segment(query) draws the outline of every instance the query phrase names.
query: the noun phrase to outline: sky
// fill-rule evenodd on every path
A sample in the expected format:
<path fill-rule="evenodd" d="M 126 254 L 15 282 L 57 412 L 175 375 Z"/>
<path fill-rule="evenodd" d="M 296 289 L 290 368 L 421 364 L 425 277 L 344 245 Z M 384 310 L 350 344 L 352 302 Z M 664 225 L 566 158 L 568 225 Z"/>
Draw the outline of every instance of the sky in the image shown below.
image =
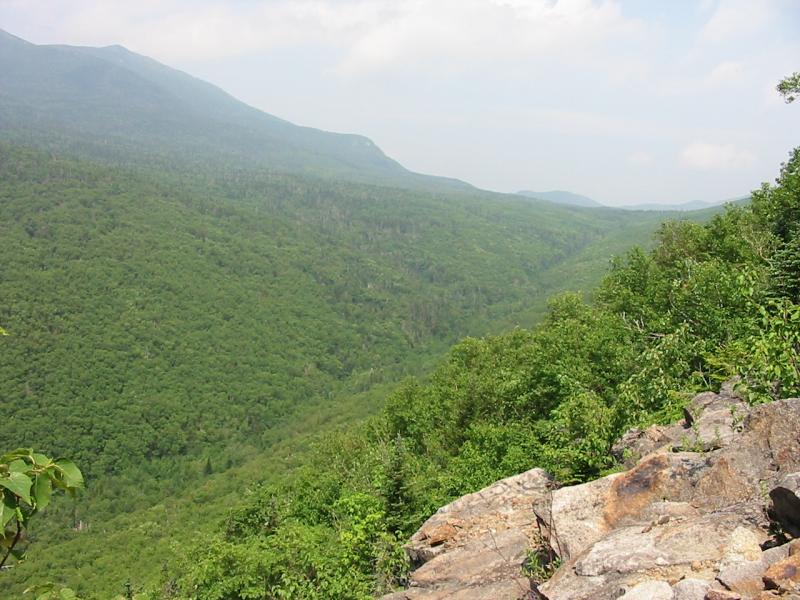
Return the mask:
<path fill-rule="evenodd" d="M 800 69 L 800 0 L 236 0 L 225 2 L 202 0 L 0 0 L 0 28 L 33 42 L 104 46 L 116 43 L 216 84 L 248 104 L 298 124 L 368 136 L 390 156 L 414 171 L 462 179 L 480 187 L 503 192 L 562 189 L 584 194 L 608 205 L 722 200 L 742 196 L 766 181 L 773 181 L 792 147 L 800 143 L 800 103 L 786 105 L 774 90 L 780 78 Z"/>

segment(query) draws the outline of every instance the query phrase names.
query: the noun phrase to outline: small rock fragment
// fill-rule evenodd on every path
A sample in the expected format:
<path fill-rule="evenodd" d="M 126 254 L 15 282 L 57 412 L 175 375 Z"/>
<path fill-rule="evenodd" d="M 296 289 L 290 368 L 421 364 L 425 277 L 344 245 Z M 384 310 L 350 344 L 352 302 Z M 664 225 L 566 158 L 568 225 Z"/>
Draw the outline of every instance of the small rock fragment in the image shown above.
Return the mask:
<path fill-rule="evenodd" d="M 759 536 L 754 532 L 744 527 L 737 527 L 731 534 L 727 551 L 720 564 L 720 569 L 716 579 L 728 589 L 746 596 L 753 596 L 759 594 L 763 589 L 762 575 L 767 567 L 763 561 L 763 554 L 761 550 Z"/>
<path fill-rule="evenodd" d="M 673 585 L 674 600 L 704 600 L 707 592 L 711 585 L 711 581 L 700 579 L 690 578 L 686 578 Z"/>
<path fill-rule="evenodd" d="M 793 555 L 774 564 L 764 573 L 763 578 L 764 585 L 767 589 L 776 590 L 783 592 L 793 592 L 800 591 L 800 552 Z"/>
<path fill-rule="evenodd" d="M 443 543 L 455 537 L 457 530 L 451 523 L 443 523 L 425 532 L 425 539 L 430 546 L 435 546 Z"/>
<path fill-rule="evenodd" d="M 710 590 L 706 593 L 705 600 L 742 600 L 742 596 L 736 592 L 725 590 Z"/>
<path fill-rule="evenodd" d="M 769 494 L 772 501 L 772 512 L 776 520 L 780 522 L 785 531 L 789 532 L 792 536 L 800 536 L 800 473 L 797 472 L 784 475 L 775 487 L 771 490 Z"/>
<path fill-rule="evenodd" d="M 730 564 L 722 568 L 717 576 L 717 580 L 730 590 L 748 596 L 756 595 L 762 591 L 764 587 L 762 576 L 765 568 L 761 561 L 744 561 Z"/>
<path fill-rule="evenodd" d="M 661 581 L 649 580 L 636 585 L 626 592 L 619 600 L 674 600 L 674 595 L 673 590 L 667 582 Z"/>
<path fill-rule="evenodd" d="M 765 570 L 774 564 L 790 556 L 792 544 L 788 543 L 782 545 L 773 547 L 763 551 L 762 554 L 762 562 Z"/>

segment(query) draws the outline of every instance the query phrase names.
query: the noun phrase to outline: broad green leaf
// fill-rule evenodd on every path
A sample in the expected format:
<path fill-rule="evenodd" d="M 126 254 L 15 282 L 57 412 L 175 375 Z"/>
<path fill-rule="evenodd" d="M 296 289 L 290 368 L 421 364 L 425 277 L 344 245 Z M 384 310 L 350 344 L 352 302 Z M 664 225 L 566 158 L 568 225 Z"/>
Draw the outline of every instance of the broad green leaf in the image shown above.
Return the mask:
<path fill-rule="evenodd" d="M 65 484 L 63 471 L 54 463 L 51 463 L 45 470 L 44 474 L 50 478 L 54 487 L 58 489 L 65 490 L 69 489 L 66 483 Z"/>
<path fill-rule="evenodd" d="M 6 506 L 5 502 L 0 502 L 0 528 L 3 528 L 15 515 L 15 511 L 13 508 Z"/>
<path fill-rule="evenodd" d="M 22 473 L 26 473 L 30 469 L 30 465 L 25 461 L 21 459 L 17 459 L 13 461 L 8 465 L 9 471 L 14 472 Z"/>
<path fill-rule="evenodd" d="M 28 456 L 32 453 L 32 449 L 19 448 L 15 450 L 4 455 L 0 456 L 0 464 L 7 464 L 17 459 Z"/>
<path fill-rule="evenodd" d="M 0 476 L 0 486 L 5 488 L 21 498 L 28 504 L 32 504 L 30 494 L 33 482 L 28 476 L 22 473 L 12 472 L 5 476 Z"/>
<path fill-rule="evenodd" d="M 33 495 L 36 506 L 36 508 L 40 510 L 45 508 L 49 504 L 52 493 L 52 480 L 45 474 L 41 474 L 36 477 L 33 490 Z"/>
<path fill-rule="evenodd" d="M 49 465 L 52 461 L 52 459 L 43 454 L 37 453 L 32 453 L 32 457 L 34 461 L 37 466 L 45 466 Z"/>
<path fill-rule="evenodd" d="M 73 462 L 65 459 L 59 459 L 55 461 L 55 465 L 59 468 L 62 474 L 62 482 L 69 488 L 82 488 L 84 483 L 83 477 L 81 472 Z"/>
<path fill-rule="evenodd" d="M 55 586 L 53 583 L 49 583 L 33 585 L 27 588 L 23 591 L 23 594 L 31 593 L 48 592 L 52 591 Z"/>
<path fill-rule="evenodd" d="M 68 588 L 63 588 L 60 592 L 59 596 L 60 596 L 61 600 L 76 600 L 76 595 L 74 591 Z"/>

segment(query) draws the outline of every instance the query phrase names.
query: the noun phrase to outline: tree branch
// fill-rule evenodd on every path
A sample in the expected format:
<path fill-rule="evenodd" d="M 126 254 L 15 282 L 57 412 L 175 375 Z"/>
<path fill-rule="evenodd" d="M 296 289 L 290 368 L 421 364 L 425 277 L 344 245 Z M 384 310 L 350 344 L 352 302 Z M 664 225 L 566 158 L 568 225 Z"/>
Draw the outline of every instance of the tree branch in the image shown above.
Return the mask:
<path fill-rule="evenodd" d="M 6 562 L 9 557 L 13 551 L 21 536 L 22 529 L 19 521 L 16 521 L 16 533 L 12 542 L 7 551 L 5 555 L 0 563 L 0 569 L 2 569 Z"/>

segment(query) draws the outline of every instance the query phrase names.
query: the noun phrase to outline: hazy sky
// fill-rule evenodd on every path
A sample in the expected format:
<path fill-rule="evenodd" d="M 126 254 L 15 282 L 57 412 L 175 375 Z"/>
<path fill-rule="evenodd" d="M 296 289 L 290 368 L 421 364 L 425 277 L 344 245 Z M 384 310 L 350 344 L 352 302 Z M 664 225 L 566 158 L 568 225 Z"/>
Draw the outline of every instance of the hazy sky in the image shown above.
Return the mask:
<path fill-rule="evenodd" d="M 202 0 L 0 0 L 0 28 L 36 43 L 119 44 L 214 83 L 252 105 L 299 124 L 369 136 L 388 154 L 415 171 L 461 178 L 481 187 L 500 191 L 565 189 L 585 194 L 607 204 L 715 200 L 740 195 L 775 177 L 791 146 L 800 145 L 800 104 L 784 105 L 773 88 L 781 76 L 800 70 L 800 0 L 244 0 L 221 2 Z"/>

